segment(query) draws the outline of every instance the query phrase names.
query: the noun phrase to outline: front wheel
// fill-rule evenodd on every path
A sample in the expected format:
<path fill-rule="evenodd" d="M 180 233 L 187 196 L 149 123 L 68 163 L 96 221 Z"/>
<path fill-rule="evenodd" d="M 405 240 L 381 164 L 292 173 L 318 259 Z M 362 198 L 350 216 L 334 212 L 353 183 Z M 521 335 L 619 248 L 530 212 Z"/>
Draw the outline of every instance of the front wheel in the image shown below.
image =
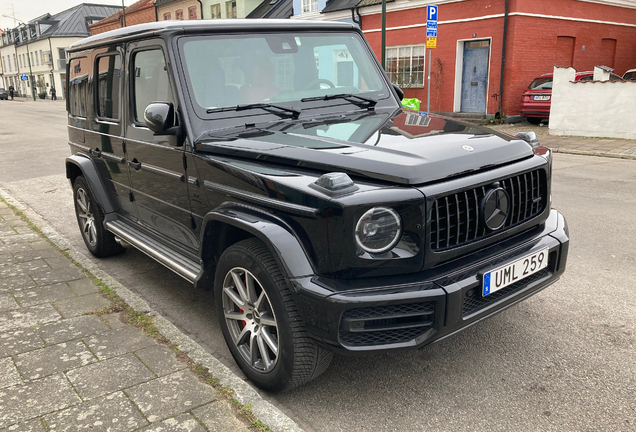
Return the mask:
<path fill-rule="evenodd" d="M 221 327 L 227 344 L 236 362 L 252 382 L 267 391 L 279 391 L 300 386 L 324 372 L 331 362 L 333 354 L 317 345 L 308 336 L 286 281 L 269 249 L 260 240 L 252 238 L 240 242 L 225 250 L 217 265 L 214 290 L 216 307 Z"/>

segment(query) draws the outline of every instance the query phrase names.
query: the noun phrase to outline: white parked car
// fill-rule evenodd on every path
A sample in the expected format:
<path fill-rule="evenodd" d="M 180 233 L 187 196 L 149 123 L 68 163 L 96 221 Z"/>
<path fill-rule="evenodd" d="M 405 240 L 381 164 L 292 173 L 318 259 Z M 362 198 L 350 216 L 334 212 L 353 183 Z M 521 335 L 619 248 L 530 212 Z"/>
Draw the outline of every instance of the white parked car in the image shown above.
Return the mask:
<path fill-rule="evenodd" d="M 636 82 L 636 69 L 629 69 L 623 76 L 623 80 L 635 80 Z"/>

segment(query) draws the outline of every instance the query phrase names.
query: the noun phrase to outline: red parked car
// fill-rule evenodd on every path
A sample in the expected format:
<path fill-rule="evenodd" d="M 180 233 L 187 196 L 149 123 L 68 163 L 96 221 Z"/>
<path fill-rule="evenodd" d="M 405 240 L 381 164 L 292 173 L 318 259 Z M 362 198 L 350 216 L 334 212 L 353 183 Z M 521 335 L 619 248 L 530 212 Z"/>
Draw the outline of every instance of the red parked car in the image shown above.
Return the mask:
<path fill-rule="evenodd" d="M 520 115 L 527 118 L 528 122 L 535 124 L 539 124 L 544 119 L 548 119 L 550 111 L 553 79 L 553 74 L 549 73 L 536 78 L 522 94 L 520 106 Z M 586 72 L 580 72 L 575 75 L 575 81 L 589 81 L 593 80 L 594 71 L 588 71 Z M 610 78 L 611 81 L 622 81 L 621 77 L 611 73 Z"/>

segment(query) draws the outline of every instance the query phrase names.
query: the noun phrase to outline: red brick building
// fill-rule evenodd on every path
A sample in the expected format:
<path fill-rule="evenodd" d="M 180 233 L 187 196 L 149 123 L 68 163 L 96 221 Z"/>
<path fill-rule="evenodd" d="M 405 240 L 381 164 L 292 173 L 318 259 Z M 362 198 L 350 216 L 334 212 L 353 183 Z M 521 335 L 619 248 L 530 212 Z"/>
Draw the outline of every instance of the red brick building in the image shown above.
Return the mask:
<path fill-rule="evenodd" d="M 508 115 L 518 115 L 521 93 L 538 75 L 552 72 L 554 64 L 572 66 L 580 71 L 592 70 L 595 65 L 607 65 L 621 75 L 627 70 L 636 67 L 636 0 L 508 0 L 508 14 L 505 10 L 506 0 L 396 0 L 387 3 L 386 36 L 386 69 L 391 79 L 405 90 L 405 97 L 416 97 L 422 100 L 425 109 L 427 96 L 426 81 L 428 59 L 423 56 L 426 39 L 426 6 L 430 4 L 438 5 L 438 48 L 433 50 L 431 73 L 431 110 L 439 112 L 470 112 L 494 114 L 499 110 L 500 87 L 504 34 L 504 24 L 507 19 L 506 52 L 502 105 L 501 111 Z M 363 0 L 359 2 L 348 0 L 329 0 L 322 12 L 306 13 L 292 17 L 296 19 L 322 19 L 350 21 L 353 15 L 361 23 L 361 27 L 377 56 L 381 58 L 381 8 L 378 0 Z"/>
<path fill-rule="evenodd" d="M 141 0 L 125 8 L 125 12 L 126 26 L 156 21 L 156 17 L 154 4 L 154 0 Z M 123 27 L 123 15 L 121 10 L 89 26 L 92 35 L 93 35 L 116 29 Z"/>

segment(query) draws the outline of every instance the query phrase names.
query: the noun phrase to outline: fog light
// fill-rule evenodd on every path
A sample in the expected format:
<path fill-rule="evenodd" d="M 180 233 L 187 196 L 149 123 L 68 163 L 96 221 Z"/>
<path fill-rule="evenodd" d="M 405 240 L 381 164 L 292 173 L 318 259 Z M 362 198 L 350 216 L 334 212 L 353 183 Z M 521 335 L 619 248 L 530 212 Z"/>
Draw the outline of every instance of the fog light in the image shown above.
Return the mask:
<path fill-rule="evenodd" d="M 401 224 L 401 220 L 397 212 L 389 208 L 379 207 L 375 207 L 364 213 L 357 223 L 355 231 L 356 242 L 360 248 L 369 253 L 383 253 L 393 248 L 400 238 L 402 230 Z"/>

